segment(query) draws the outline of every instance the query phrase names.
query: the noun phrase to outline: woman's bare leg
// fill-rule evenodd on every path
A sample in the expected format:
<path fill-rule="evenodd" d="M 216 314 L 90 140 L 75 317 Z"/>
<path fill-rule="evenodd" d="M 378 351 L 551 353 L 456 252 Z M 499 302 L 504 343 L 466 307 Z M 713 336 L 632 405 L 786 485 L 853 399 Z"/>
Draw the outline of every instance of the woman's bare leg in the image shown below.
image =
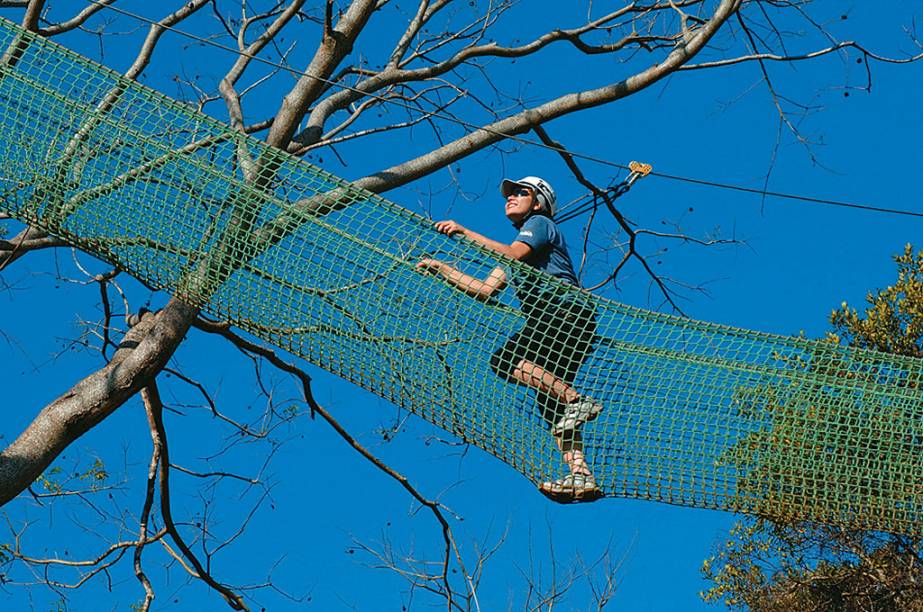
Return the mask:
<path fill-rule="evenodd" d="M 592 475 L 591 471 L 587 463 L 583 449 L 583 442 L 581 433 L 576 430 L 571 430 L 560 436 L 555 436 L 556 443 L 561 451 L 564 460 L 571 472 L 575 474 Z"/>
<path fill-rule="evenodd" d="M 538 488 L 554 499 L 561 501 L 560 497 L 571 496 L 581 499 L 595 499 L 598 491 L 584 453 L 582 435 L 577 429 L 569 429 L 554 435 L 556 443 L 571 474 L 589 477 L 586 481 L 587 487 L 580 490 L 569 489 L 561 480 L 544 482 Z M 550 372 L 527 360 L 519 360 L 512 372 L 512 378 L 517 382 L 543 393 L 559 403 L 571 403 L 579 398 L 579 394 L 568 384 Z"/>
<path fill-rule="evenodd" d="M 520 360 L 513 369 L 512 374 L 513 379 L 522 384 L 547 394 L 561 403 L 571 403 L 580 396 L 572 387 L 550 372 L 527 360 Z"/>

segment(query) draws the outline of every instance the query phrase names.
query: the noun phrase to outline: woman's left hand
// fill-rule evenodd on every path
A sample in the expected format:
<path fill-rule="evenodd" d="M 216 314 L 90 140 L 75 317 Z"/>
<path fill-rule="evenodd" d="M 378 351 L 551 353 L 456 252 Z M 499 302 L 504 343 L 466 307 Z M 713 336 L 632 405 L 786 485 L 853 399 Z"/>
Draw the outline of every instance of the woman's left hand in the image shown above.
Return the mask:
<path fill-rule="evenodd" d="M 464 234 L 466 232 L 466 228 L 453 220 L 444 220 L 436 223 L 435 226 L 436 230 L 447 235 L 452 235 L 458 233 Z"/>

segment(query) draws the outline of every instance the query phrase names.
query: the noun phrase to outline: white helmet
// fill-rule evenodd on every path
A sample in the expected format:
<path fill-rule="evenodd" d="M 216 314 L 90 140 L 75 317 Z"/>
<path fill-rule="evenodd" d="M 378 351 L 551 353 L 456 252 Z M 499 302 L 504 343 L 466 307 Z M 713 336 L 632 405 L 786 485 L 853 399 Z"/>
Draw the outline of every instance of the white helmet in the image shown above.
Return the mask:
<path fill-rule="evenodd" d="M 515 181 L 505 178 L 501 183 L 500 189 L 504 198 L 508 197 L 517 187 L 526 187 L 530 188 L 535 192 L 537 201 L 541 204 L 543 210 L 548 216 L 553 217 L 556 209 L 556 196 L 554 191 L 550 184 L 542 178 L 534 176 L 527 176 Z"/>

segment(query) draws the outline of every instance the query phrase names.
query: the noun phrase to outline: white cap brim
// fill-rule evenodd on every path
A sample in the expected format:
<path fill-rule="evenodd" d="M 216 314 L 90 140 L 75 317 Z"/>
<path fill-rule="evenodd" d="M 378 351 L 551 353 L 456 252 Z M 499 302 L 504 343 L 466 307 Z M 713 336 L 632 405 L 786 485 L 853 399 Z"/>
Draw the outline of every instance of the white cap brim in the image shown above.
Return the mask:
<path fill-rule="evenodd" d="M 504 178 L 501 183 L 500 188 L 501 193 L 504 198 L 509 197 L 510 194 L 517 188 L 523 187 L 533 189 L 532 185 L 525 183 L 518 182 L 510 179 Z"/>

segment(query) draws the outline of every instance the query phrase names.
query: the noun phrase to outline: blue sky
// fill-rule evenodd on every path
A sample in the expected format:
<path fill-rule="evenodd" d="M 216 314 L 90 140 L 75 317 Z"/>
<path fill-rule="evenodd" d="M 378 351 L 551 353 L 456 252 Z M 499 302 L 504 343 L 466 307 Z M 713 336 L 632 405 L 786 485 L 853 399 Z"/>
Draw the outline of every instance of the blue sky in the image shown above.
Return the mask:
<path fill-rule="evenodd" d="M 809 63 L 769 66 L 779 92 L 813 109 L 799 126 L 816 141 L 815 159 L 785 131 L 772 164 L 779 119 L 755 64 L 676 75 L 629 99 L 549 124 L 549 133 L 577 152 L 617 162 L 647 160 L 660 172 L 758 187 L 772 163 L 770 189 L 923 212 L 917 192 L 923 65 L 872 65 L 872 91 L 862 91 L 866 66 L 849 61 L 832 56 Z M 737 518 L 728 514 L 633 500 L 609 499 L 589 505 L 562 507 L 550 503 L 513 470 L 476 449 L 456 446 L 450 438 L 383 402 L 308 365 L 316 395 L 351 431 L 431 496 L 438 495 L 462 519 L 452 523 L 470 563 L 478 543 L 506 540 L 487 566 L 479 594 L 482 610 L 520 608 L 526 591 L 523 574 L 551 572 L 551 549 L 562 568 L 578 557 L 592 562 L 608 548 L 620 566 L 613 610 L 701 610 L 699 566 Z M 258 473 L 266 452 L 275 453 L 261 475 L 272 485 L 243 536 L 213 559 L 216 573 L 229 582 L 261 583 L 270 572 L 277 585 L 319 610 L 393 610 L 409 601 L 404 583 L 392 572 L 379 569 L 357 543 L 394 546 L 438 559 L 441 543 L 437 526 L 395 483 L 364 462 L 321 422 L 301 418 L 275 432 L 273 443 L 239 445 L 207 462 L 229 443 L 228 436 L 186 386 L 165 384 L 166 402 L 182 413 L 166 416 L 174 460 Z M 705 248 L 651 239 L 641 247 L 662 274 L 708 293 L 683 289 L 682 309 L 694 318 L 776 333 L 822 336 L 829 312 L 844 301 L 858 306 L 868 290 L 889 284 L 895 273 L 891 257 L 910 241 L 920 247 L 921 220 L 769 198 L 648 177 L 619 202 L 622 211 L 640 226 L 741 239 L 742 245 Z M 81 278 L 69 250 L 31 255 L 0 275 L 0 381 L 11 391 L 1 433 L 5 441 L 21 430 L 41 407 L 99 364 L 72 340 L 99 315 L 98 291 L 57 277 Z M 149 450 L 144 412 L 134 400 L 69 450 L 58 462 L 64 473 L 83 472 L 98 456 L 118 487 L 97 513 L 77 504 L 42 506 L 24 498 L 5 506 L 4 515 L 15 528 L 35 520 L 24 541 L 34 555 L 94 556 L 115 533 L 112 516 L 137 514 Z M 463 198 L 444 172 L 386 196 L 414 210 L 449 217 L 499 239 L 513 237 L 495 188 L 501 177 L 539 174 L 552 182 L 564 202 L 583 193 L 555 153 L 524 144 L 473 156 L 455 165 Z M 223 343 L 193 332 L 173 364 L 211 388 L 223 410 L 242 419 L 263 409 L 249 361 Z M 811 4 L 817 16 L 839 39 L 855 39 L 886 55 L 899 56 L 913 50 L 904 31 L 922 11 L 911 2 L 864 3 L 839 0 Z M 497 79 L 535 102 L 579 86 L 614 80 L 634 66 L 605 59 L 587 61 L 563 51 L 551 63 L 495 65 Z M 178 475 L 174 514 L 189 517 L 208 512 L 218 536 L 229 537 L 265 491 L 229 484 L 201 491 Z M 194 47 L 168 34 L 164 55 L 156 57 L 144 81 L 173 96 L 184 92 L 170 77 L 179 70 L 207 81 L 223 74 L 231 60 L 223 52 Z M 348 179 L 396 162 L 392 153 L 429 147 L 433 137 L 421 128 L 338 150 L 346 164 L 324 151 L 313 161 Z M 150 550 L 147 569 L 159 579 L 156 609 L 219 609 L 224 604 L 198 584 L 187 585 L 181 570 L 160 550 Z M 72 610 L 124 609 L 142 593 L 125 561 L 110 585 L 98 578 L 67 602 Z M 662 302 L 635 266 L 606 295 L 632 305 L 657 308 Z M 1 608 L 49 610 L 56 593 L 7 585 L 0 593 Z M 504 30 L 528 35 L 549 27 L 543 18 L 557 4 L 542 1 L 539 10 L 521 10 Z M 136 35 L 107 41 L 106 64 L 124 70 L 137 41 Z M 279 90 L 257 90 L 247 110 L 253 120 L 277 110 Z M 61 40 L 81 53 L 100 60 L 96 37 L 78 33 Z M 298 607 L 274 592 L 259 592 L 254 600 L 272 610 Z M 597 183 L 611 182 L 614 169 L 587 161 L 580 166 Z M 165 300 L 124 279 L 136 307 Z M 277 375 L 272 392 L 277 401 L 296 401 L 297 389 Z M 560 609 L 587 609 L 587 589 L 581 585 Z M 138 1 L 119 4 L 156 18 L 161 15 Z M 605 274 L 605 258 L 595 258 L 588 281 Z M 378 431 L 400 421 L 401 432 L 389 442 Z M 586 8 L 561 17 L 565 24 L 578 24 Z M 572 245 L 579 243 L 579 222 L 567 224 Z M 593 237 L 599 245 L 608 241 L 604 223 Z M 814 45 L 794 39 L 793 51 L 812 50 Z M 79 254 L 81 264 L 95 270 L 104 267 Z M 203 18 L 188 25 L 199 32 L 209 24 Z M 132 30 L 121 17 L 113 29 Z M 11 578 L 29 580 L 21 568 Z"/>

